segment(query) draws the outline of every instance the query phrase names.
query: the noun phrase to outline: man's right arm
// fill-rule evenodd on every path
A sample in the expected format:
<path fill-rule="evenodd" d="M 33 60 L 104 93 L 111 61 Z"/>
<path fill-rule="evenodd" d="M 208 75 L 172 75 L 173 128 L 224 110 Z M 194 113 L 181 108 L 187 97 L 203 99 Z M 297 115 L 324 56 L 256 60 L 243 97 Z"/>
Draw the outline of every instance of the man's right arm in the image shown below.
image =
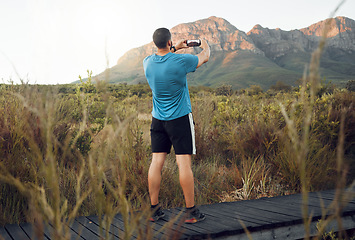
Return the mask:
<path fill-rule="evenodd" d="M 208 44 L 206 40 L 201 40 L 201 43 L 200 48 L 204 49 L 198 54 L 197 55 L 199 62 L 198 60 L 198 64 L 196 68 L 199 68 L 200 66 L 208 61 L 210 56 L 210 49 Z"/>

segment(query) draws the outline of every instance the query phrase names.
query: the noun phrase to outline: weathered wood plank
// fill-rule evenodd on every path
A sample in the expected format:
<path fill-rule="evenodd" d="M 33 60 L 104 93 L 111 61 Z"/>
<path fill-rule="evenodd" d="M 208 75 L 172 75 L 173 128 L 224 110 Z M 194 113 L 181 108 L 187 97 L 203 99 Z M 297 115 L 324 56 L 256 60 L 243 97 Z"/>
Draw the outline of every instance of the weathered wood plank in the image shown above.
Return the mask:
<path fill-rule="evenodd" d="M 219 222 L 225 226 L 229 226 L 234 229 L 242 229 L 243 227 L 242 223 L 247 227 L 253 227 L 261 225 L 263 222 L 256 223 L 254 222 L 247 221 L 246 218 L 242 218 L 235 214 L 231 214 L 233 215 L 231 216 L 217 209 L 213 209 L 208 207 L 208 205 L 204 205 L 206 206 L 201 206 L 201 211 L 206 214 L 207 218 L 212 218 Z"/>
<path fill-rule="evenodd" d="M 264 229 L 257 231 L 251 232 L 251 238 L 254 240 L 277 239 L 287 240 L 302 239 L 305 237 L 305 230 L 303 224 L 298 224 L 296 225 L 284 226 L 276 228 L 268 229 Z M 344 229 L 352 229 L 355 225 L 355 219 L 349 216 L 342 219 L 343 223 Z M 241 234 L 237 236 L 229 236 L 221 238 L 216 239 L 231 240 L 237 239 L 240 240 L 251 240 L 246 234 Z M 318 222 L 313 220 L 310 225 L 311 230 L 310 235 L 311 237 L 316 236 L 318 232 L 316 227 Z M 335 231 L 338 229 L 337 223 L 335 220 L 330 223 L 326 229 L 326 232 Z"/>
<path fill-rule="evenodd" d="M 15 224 L 10 224 L 12 225 L 6 225 L 5 228 L 9 234 L 13 239 L 17 239 L 26 240 L 30 239 L 19 225 Z"/>
<path fill-rule="evenodd" d="M 178 228 L 178 227 L 175 221 L 172 221 L 175 219 L 173 214 L 172 213 L 169 209 L 164 209 L 165 216 L 163 219 L 157 220 L 159 221 L 149 223 L 153 231 L 154 231 L 153 236 L 156 239 L 172 239 L 177 237 L 177 236 L 181 237 L 185 234 L 180 230 L 182 229 L 175 229 Z"/>
<path fill-rule="evenodd" d="M 87 240 L 95 240 L 99 239 L 99 236 L 94 233 L 83 225 L 81 224 L 77 221 L 73 221 L 70 225 L 70 227 L 72 230 L 83 238 Z"/>
<path fill-rule="evenodd" d="M 211 218 L 205 217 L 207 218 L 203 221 L 193 224 L 184 224 L 184 227 L 191 227 L 189 228 L 196 231 L 200 231 L 200 229 L 204 229 L 205 230 L 210 234 L 217 232 L 221 229 L 227 228 L 225 227 L 227 226 L 217 221 L 212 221 Z M 176 210 L 182 211 L 183 213 L 181 217 L 185 220 L 186 216 L 184 210 L 184 209 L 179 208 Z"/>
<path fill-rule="evenodd" d="M 295 219 L 292 217 L 277 213 L 275 213 L 263 210 L 258 211 L 258 210 L 248 207 L 244 202 L 246 201 L 242 201 L 240 202 L 234 202 L 226 203 L 220 206 L 218 206 L 218 208 L 222 208 L 220 207 L 226 208 L 232 212 L 233 211 L 236 213 L 242 212 L 243 214 L 247 214 L 256 219 L 262 220 L 267 222 L 268 223 L 264 225 L 275 225 L 280 224 L 286 222 L 292 221 Z"/>
<path fill-rule="evenodd" d="M 236 217 L 232 218 L 227 216 L 219 215 L 217 215 L 217 216 L 206 207 L 201 206 L 201 211 L 205 213 L 206 215 L 206 220 L 209 219 L 213 222 L 218 222 L 224 225 L 224 228 L 222 228 L 217 232 L 211 235 L 213 238 L 222 236 L 239 234 L 244 232 L 245 231 L 243 226 L 242 224 L 243 222 L 247 229 L 249 229 L 253 227 L 260 226 L 260 224 L 251 223 L 241 220 Z"/>
<path fill-rule="evenodd" d="M 208 236 L 209 235 L 211 231 L 206 229 L 205 227 L 201 227 L 201 223 L 197 223 L 193 225 L 184 223 L 185 212 L 180 208 L 175 208 L 177 209 L 170 209 L 167 211 L 168 217 L 169 215 L 171 220 L 175 218 L 176 220 L 173 225 L 173 229 L 179 231 L 177 232 L 173 232 L 175 235 L 172 236 L 178 236 L 180 231 L 183 234 L 179 237 L 183 239 L 187 236 L 191 236 L 191 237 L 200 235 L 204 236 Z"/>
<path fill-rule="evenodd" d="M 192 230 L 188 228 L 185 228 L 184 225 L 182 217 L 182 212 L 174 212 L 170 209 L 164 209 L 165 214 L 166 216 L 162 219 L 153 224 L 159 225 L 157 226 L 166 228 L 165 233 L 167 239 L 175 239 L 179 237 L 179 238 L 183 239 L 189 236 L 193 235 L 198 234 L 198 231 Z M 160 236 L 156 236 L 157 239 Z"/>
<path fill-rule="evenodd" d="M 117 227 L 112 222 L 110 226 L 109 233 L 120 239 L 122 239 L 122 236 L 121 238 L 123 232 Z M 87 219 L 92 222 L 98 226 L 100 226 L 99 216 L 88 216 Z M 102 227 L 103 231 L 104 236 L 105 235 L 107 227 L 103 225 Z M 114 217 L 113 220 L 114 221 L 115 221 Z"/>
<path fill-rule="evenodd" d="M 291 214 L 299 215 L 299 216 L 301 220 L 303 215 L 302 212 L 302 201 L 300 200 L 298 204 L 287 202 L 289 201 L 276 201 L 265 199 L 262 200 L 263 204 L 269 204 L 274 205 L 280 208 L 280 210 L 285 211 L 283 212 L 288 212 Z M 308 216 L 313 216 L 311 217 L 315 220 L 319 219 L 322 215 L 322 209 L 318 207 L 310 206 L 308 206 Z"/>
<path fill-rule="evenodd" d="M 149 236 L 149 238 L 154 237 L 152 238 L 163 239 L 169 239 L 165 231 L 162 231 L 163 226 L 160 224 L 163 222 L 165 222 L 164 219 L 160 219 L 159 221 L 153 223 L 149 221 L 148 216 L 146 216 L 137 220 L 138 222 L 136 227 L 134 231 L 134 235 L 135 237 L 142 236 Z M 167 216 L 163 217 L 166 218 Z"/>
<path fill-rule="evenodd" d="M 238 209 L 232 209 L 226 205 L 228 203 L 221 203 L 217 205 L 211 205 L 210 210 L 220 211 L 224 213 L 222 214 L 227 214 L 227 216 L 232 217 L 243 220 L 245 219 L 249 222 L 254 223 L 258 223 L 256 224 L 262 225 L 270 223 L 270 221 L 263 218 L 257 215 L 256 217 L 254 214 L 247 213 Z"/>
<path fill-rule="evenodd" d="M 35 230 L 34 232 L 33 225 L 30 223 L 21 223 L 20 226 L 26 234 L 27 235 L 28 235 L 30 239 L 35 240 L 49 239 L 45 234 L 43 230 L 42 233 L 39 233 L 39 236 L 35 235 Z"/>
<path fill-rule="evenodd" d="M 333 200 L 336 194 L 336 190 L 323 190 L 325 191 L 314 192 L 314 194 L 319 194 L 330 197 L 331 197 Z M 354 194 L 355 194 L 355 190 L 354 188 L 352 189 L 346 189 L 344 193 L 348 194 L 352 194 L 353 198 L 349 200 L 351 201 L 349 202 L 355 203 L 355 199 Z"/>
<path fill-rule="evenodd" d="M 112 224 L 116 227 L 122 232 L 126 231 L 125 230 L 124 225 L 122 218 L 122 215 L 120 214 L 116 214 L 113 219 L 113 220 Z"/>
<path fill-rule="evenodd" d="M 117 214 L 114 216 L 114 220 L 115 219 L 113 224 L 125 233 L 123 234 L 126 234 L 126 231 L 123 218 L 121 214 Z M 131 235 L 131 239 L 136 239 L 137 237 L 136 233 L 133 233 L 132 237 Z M 125 235 L 123 235 L 124 237 L 122 238 L 125 238 Z"/>
<path fill-rule="evenodd" d="M 334 195 L 327 193 L 315 193 L 308 195 L 313 198 L 324 199 L 324 200 L 333 201 L 335 199 L 335 195 Z M 348 205 L 352 208 L 353 207 L 355 207 L 355 200 L 351 200 L 348 202 L 347 202 L 343 199 L 342 198 L 338 198 L 337 201 L 339 201 L 344 204 L 346 203 Z"/>
<path fill-rule="evenodd" d="M 301 198 L 296 199 L 292 199 L 292 202 L 290 199 L 286 199 L 278 198 L 279 199 L 263 200 L 264 201 L 269 202 L 273 204 L 279 205 L 280 207 L 294 209 L 294 210 L 298 210 L 302 217 L 303 207 L 303 202 Z M 312 216 L 313 219 L 319 219 L 322 215 L 322 208 L 319 201 L 315 202 L 317 203 L 308 203 L 307 209 L 308 211 L 308 216 Z"/>
<path fill-rule="evenodd" d="M 8 233 L 7 232 L 5 228 L 4 227 L 0 227 L 0 237 L 1 237 L 5 240 L 12 240 L 12 239 Z"/>
<path fill-rule="evenodd" d="M 320 214 L 318 215 L 322 215 L 321 210 L 327 208 L 332 202 L 333 201 L 325 198 L 320 198 L 318 197 L 313 194 L 308 196 L 308 206 L 314 213 L 316 212 Z M 292 198 L 290 202 L 293 204 L 299 205 L 300 207 L 303 206 L 302 197 L 303 196 L 299 195 Z M 354 208 L 354 204 L 348 204 L 344 209 L 345 211 L 349 211 L 352 212 Z M 273 199 L 274 202 L 279 201 L 279 200 L 284 202 L 288 200 L 285 198 L 281 198 L 283 199 Z M 331 212 L 329 213 L 328 211 L 328 214 L 331 214 Z"/>
<path fill-rule="evenodd" d="M 82 216 L 75 219 L 78 222 L 90 231 L 94 233 L 94 234 L 98 236 L 102 236 L 103 238 L 107 237 L 104 235 L 107 234 L 103 231 L 101 232 L 99 225 L 98 225 L 91 221 L 86 217 Z M 109 233 L 110 238 L 115 239 L 120 239 L 117 236 L 110 234 Z"/>
<path fill-rule="evenodd" d="M 354 211 L 355 209 L 355 203 L 347 202 L 349 203 L 347 203 L 343 201 L 341 202 L 337 201 L 336 205 L 341 206 L 342 206 L 343 210 L 343 211 L 350 212 Z M 310 198 L 318 200 L 320 204 L 324 204 L 326 206 L 331 206 L 329 205 L 334 204 L 334 199 L 330 199 L 325 197 L 322 197 L 310 196 Z"/>
<path fill-rule="evenodd" d="M 54 238 L 55 230 L 51 224 L 44 224 L 44 233 L 49 239 L 53 239 Z M 67 230 L 69 231 L 70 237 L 71 240 L 80 240 L 85 239 L 79 235 L 78 234 L 78 233 L 73 230 L 72 227 L 67 225 L 68 226 L 64 226 L 68 228 Z M 64 236 L 63 237 L 64 239 Z"/>

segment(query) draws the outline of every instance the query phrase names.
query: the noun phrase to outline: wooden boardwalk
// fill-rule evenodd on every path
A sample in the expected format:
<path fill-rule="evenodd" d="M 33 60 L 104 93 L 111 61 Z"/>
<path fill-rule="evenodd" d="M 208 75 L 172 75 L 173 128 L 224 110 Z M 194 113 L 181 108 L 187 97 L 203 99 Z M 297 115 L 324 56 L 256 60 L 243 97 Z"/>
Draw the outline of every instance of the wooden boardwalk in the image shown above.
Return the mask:
<path fill-rule="evenodd" d="M 244 229 L 247 228 L 250 234 L 253 239 L 301 239 L 304 235 L 304 231 L 301 208 L 302 206 L 302 194 L 291 195 L 271 198 L 263 198 L 255 200 L 222 203 L 200 206 L 200 210 L 206 214 L 206 220 L 192 225 L 179 223 L 179 221 L 170 224 L 171 226 L 165 228 L 163 232 L 158 230 L 171 219 L 179 215 L 182 215 L 179 208 L 165 210 L 166 216 L 164 219 L 152 224 L 155 239 L 249 239 Z M 89 216 L 85 217 L 77 217 L 71 227 L 71 239 L 90 240 L 100 239 L 99 220 L 97 216 Z M 308 206 L 309 214 L 313 215 L 311 226 L 311 233 L 316 235 L 316 225 L 318 221 L 322 216 L 322 206 L 328 207 L 334 198 L 335 191 L 331 191 L 314 192 L 309 194 L 309 201 Z M 10 225 L 0 228 L 0 236 L 6 240 L 39 239 L 34 236 L 32 225 L 28 223 L 24 223 L 19 225 Z M 343 230 L 355 229 L 355 199 L 352 199 L 342 211 L 342 218 Z M 123 239 L 124 224 L 120 215 L 116 215 L 110 229 L 111 239 Z M 51 235 L 52 227 L 49 225 L 45 227 L 43 239 L 51 239 Z M 329 225 L 337 232 L 338 228 L 337 222 L 335 221 Z M 131 238 L 136 240 L 136 235 Z"/>

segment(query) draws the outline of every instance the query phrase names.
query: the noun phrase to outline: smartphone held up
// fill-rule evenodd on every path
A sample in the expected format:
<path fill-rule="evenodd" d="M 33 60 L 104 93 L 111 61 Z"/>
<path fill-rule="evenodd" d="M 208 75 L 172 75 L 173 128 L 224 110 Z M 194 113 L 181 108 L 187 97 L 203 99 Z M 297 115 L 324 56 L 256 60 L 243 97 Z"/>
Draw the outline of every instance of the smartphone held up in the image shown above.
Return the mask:
<path fill-rule="evenodd" d="M 195 39 L 197 40 L 186 40 L 186 43 L 188 47 L 194 47 L 202 45 L 201 44 L 201 40 L 199 39 Z"/>

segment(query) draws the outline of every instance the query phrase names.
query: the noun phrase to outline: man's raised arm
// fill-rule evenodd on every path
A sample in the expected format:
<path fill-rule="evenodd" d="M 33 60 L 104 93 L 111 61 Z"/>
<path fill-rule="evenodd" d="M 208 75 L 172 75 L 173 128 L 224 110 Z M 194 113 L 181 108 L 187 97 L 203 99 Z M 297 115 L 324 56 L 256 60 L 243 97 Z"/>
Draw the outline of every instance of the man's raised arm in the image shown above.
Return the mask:
<path fill-rule="evenodd" d="M 210 56 L 210 48 L 206 40 L 201 40 L 201 43 L 200 48 L 204 49 L 197 55 L 199 60 L 197 67 L 197 68 L 200 67 L 200 66 L 208 61 Z"/>
<path fill-rule="evenodd" d="M 210 48 L 206 40 L 201 40 L 201 43 L 200 48 L 204 49 L 198 54 L 197 55 L 199 61 L 198 62 L 197 68 L 208 61 L 210 56 Z M 186 43 L 186 40 L 180 40 L 176 45 L 175 47 L 177 47 L 174 49 L 179 50 L 184 48 L 188 48 L 188 47 Z M 174 52 L 175 50 L 173 49 L 170 51 Z"/>

